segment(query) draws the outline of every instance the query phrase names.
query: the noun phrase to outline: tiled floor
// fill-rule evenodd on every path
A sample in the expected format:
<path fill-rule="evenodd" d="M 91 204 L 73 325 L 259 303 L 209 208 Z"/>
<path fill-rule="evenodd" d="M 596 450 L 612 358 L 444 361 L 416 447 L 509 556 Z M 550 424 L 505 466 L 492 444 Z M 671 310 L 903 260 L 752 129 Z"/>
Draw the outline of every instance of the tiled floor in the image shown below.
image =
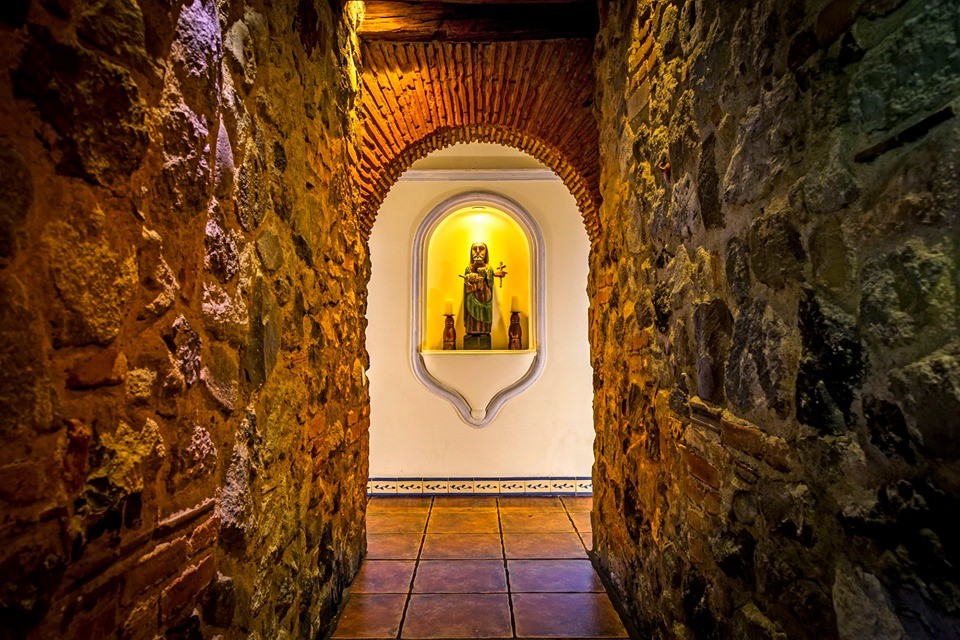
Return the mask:
<path fill-rule="evenodd" d="M 446 639 L 489 638 L 627 638 L 627 634 L 585 551 L 592 545 L 590 518 L 591 498 L 519 497 L 401 497 L 371 499 L 367 511 L 368 554 L 350 590 L 350 594 L 333 639 L 387 638 Z"/>

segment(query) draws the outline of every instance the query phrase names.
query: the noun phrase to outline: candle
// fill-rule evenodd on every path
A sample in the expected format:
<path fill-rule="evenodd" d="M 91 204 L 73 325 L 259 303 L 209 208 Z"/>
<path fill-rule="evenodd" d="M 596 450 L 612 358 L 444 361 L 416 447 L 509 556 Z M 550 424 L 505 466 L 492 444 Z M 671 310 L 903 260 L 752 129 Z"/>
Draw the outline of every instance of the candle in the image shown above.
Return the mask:
<path fill-rule="evenodd" d="M 447 298 L 444 302 L 444 308 L 443 315 L 448 316 L 453 315 L 453 299 Z"/>
<path fill-rule="evenodd" d="M 511 296 L 511 312 L 520 312 L 520 304 L 518 296 Z"/>

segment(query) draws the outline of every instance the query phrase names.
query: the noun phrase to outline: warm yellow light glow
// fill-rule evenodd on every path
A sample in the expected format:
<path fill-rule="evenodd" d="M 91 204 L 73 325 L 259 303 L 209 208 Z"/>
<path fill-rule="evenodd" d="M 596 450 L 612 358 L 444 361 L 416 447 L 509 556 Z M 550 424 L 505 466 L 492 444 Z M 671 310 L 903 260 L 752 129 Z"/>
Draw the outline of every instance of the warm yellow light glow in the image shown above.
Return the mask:
<path fill-rule="evenodd" d="M 457 341 L 458 349 L 462 347 L 464 331 L 463 314 L 463 279 L 459 277 L 470 263 L 470 246 L 476 242 L 487 243 L 489 264 L 496 269 L 501 262 L 505 263 L 507 275 L 502 281 L 494 279 L 494 317 L 491 333 L 492 349 L 507 349 L 510 313 L 514 307 L 531 309 L 531 279 L 530 246 L 522 228 L 508 213 L 489 207 L 482 207 L 483 211 L 477 211 L 477 206 L 468 206 L 453 212 L 439 223 L 429 238 L 424 262 L 426 270 L 426 305 L 423 349 L 442 349 L 443 316 L 447 312 L 446 303 L 451 302 L 451 311 L 456 317 Z M 528 329 L 532 323 L 523 318 L 523 348 L 535 348 Z"/>

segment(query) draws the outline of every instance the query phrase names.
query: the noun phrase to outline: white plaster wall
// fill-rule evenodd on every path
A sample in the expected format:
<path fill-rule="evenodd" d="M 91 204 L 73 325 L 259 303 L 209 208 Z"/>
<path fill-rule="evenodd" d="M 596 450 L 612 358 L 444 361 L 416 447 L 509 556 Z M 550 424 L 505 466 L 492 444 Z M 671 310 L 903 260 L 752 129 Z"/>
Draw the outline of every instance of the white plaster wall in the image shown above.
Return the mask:
<path fill-rule="evenodd" d="M 368 373 L 371 400 L 370 477 L 443 477 L 590 476 L 593 462 L 592 379 L 588 349 L 586 289 L 589 243 L 574 199 L 560 181 L 510 181 L 406 182 L 401 179 L 391 190 L 380 209 L 370 240 L 372 272 L 369 288 L 366 340 L 371 362 Z M 507 402 L 494 421 L 479 430 L 462 422 L 453 406 L 421 385 L 413 375 L 410 360 L 412 305 L 411 277 L 413 240 L 418 225 L 434 207 L 455 195 L 476 190 L 493 191 L 515 200 L 538 221 L 546 246 L 546 308 L 548 355 L 543 375 L 529 390 Z M 505 159 L 518 153 L 504 148 Z"/>

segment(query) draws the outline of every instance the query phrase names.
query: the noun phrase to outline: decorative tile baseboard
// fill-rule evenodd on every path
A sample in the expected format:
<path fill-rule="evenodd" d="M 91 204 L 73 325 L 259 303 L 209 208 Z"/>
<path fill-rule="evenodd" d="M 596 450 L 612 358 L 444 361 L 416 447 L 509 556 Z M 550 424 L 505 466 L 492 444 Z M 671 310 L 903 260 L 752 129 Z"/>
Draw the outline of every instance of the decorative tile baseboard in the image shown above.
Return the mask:
<path fill-rule="evenodd" d="M 521 477 L 517 478 L 370 478 L 367 484 L 367 494 L 372 495 L 437 495 L 460 494 L 501 495 L 592 495 L 592 479 L 588 477 L 562 477 L 558 478 L 540 477 Z"/>

